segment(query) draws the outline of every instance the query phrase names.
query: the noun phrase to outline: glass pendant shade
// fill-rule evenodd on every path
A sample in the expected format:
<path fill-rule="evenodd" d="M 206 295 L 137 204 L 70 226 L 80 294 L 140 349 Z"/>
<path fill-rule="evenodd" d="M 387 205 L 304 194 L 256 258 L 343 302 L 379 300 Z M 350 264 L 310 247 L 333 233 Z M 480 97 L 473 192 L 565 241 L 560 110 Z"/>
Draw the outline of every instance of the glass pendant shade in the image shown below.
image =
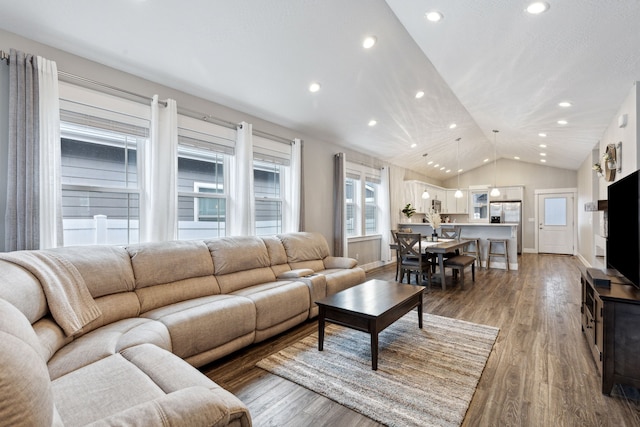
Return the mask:
<path fill-rule="evenodd" d="M 426 189 L 422 194 L 421 198 L 424 199 L 426 199 L 430 198 L 430 195 Z"/>
<path fill-rule="evenodd" d="M 500 192 L 498 188 L 496 187 L 495 187 L 491 190 L 490 194 L 492 197 L 496 197 L 500 196 Z"/>
<path fill-rule="evenodd" d="M 454 194 L 454 197 L 457 198 L 462 198 L 463 196 L 463 194 L 461 190 L 459 189 L 458 188 Z"/>

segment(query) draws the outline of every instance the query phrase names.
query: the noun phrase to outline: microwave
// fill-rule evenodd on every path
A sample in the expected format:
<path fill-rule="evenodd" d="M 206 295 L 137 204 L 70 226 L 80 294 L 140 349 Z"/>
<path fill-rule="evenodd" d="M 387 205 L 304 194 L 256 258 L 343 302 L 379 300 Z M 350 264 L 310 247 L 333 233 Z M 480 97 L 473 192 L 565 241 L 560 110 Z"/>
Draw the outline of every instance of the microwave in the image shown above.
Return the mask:
<path fill-rule="evenodd" d="M 431 209 L 433 212 L 440 213 L 441 211 L 441 201 L 436 199 L 432 199 L 431 202 Z"/>

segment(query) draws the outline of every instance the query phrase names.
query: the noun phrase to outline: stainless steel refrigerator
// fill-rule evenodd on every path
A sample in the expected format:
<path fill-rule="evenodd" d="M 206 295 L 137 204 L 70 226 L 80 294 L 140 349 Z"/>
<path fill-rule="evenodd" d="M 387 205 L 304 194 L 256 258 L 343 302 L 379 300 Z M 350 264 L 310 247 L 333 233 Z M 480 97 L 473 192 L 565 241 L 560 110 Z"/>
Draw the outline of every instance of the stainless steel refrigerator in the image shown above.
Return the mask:
<path fill-rule="evenodd" d="M 518 225 L 517 230 L 517 253 L 522 254 L 522 201 L 502 201 L 500 202 L 490 202 L 490 223 L 514 223 Z"/>

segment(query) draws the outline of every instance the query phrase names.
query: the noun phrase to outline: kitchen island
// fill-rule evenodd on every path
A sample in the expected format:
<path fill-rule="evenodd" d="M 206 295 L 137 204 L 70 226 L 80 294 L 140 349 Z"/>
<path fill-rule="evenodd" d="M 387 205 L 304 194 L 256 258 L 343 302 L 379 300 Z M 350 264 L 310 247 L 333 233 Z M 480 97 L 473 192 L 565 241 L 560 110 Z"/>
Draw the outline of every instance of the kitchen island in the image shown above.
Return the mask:
<path fill-rule="evenodd" d="M 480 245 L 480 265 L 487 268 L 487 258 L 489 242 L 487 238 L 498 238 L 507 240 L 508 250 L 509 270 L 518 270 L 517 238 L 518 235 L 517 224 L 507 223 L 443 223 L 440 228 L 449 229 L 459 228 L 461 232 L 461 238 L 465 239 L 478 238 Z M 425 235 L 432 235 L 433 231 L 432 227 L 427 223 L 399 223 L 397 228 L 411 228 L 412 232 L 419 233 Z M 494 268 L 506 268 L 505 262 L 501 257 L 497 260 L 492 260 L 489 267 Z M 440 229 L 437 233 L 440 234 Z"/>

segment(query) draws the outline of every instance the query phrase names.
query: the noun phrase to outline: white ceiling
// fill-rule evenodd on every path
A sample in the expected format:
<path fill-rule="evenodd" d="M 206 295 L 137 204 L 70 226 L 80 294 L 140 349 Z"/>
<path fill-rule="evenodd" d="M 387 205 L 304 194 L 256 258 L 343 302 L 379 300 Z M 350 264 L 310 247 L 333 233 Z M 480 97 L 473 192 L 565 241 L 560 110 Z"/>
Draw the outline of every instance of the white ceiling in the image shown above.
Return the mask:
<path fill-rule="evenodd" d="M 523 12 L 529 0 L 190 0 L 114 0 L 101 2 L 81 0 L 0 0 L 0 28 L 5 30 L 248 113 L 316 137 L 351 148 L 438 179 L 456 176 L 456 138 L 460 138 L 460 166 L 466 171 L 482 165 L 485 158 L 493 158 L 494 129 L 500 130 L 496 137 L 498 158 L 521 157 L 521 161 L 540 164 L 540 151 L 546 152 L 547 166 L 577 169 L 591 152 L 640 75 L 640 0 L 548 0 L 552 8 L 537 17 Z M 424 20 L 424 13 L 433 9 L 443 12 L 445 19 L 436 24 Z M 366 35 L 376 35 L 378 43 L 368 51 L 361 47 Z M 322 90 L 314 95 L 307 90 L 310 81 L 320 81 Z M 443 171 L 426 165 L 429 159 L 447 168 Z M 563 99 L 574 105 L 566 110 L 557 105 Z M 427 93 L 421 100 L 413 97 L 419 89 Z M 561 127 L 555 122 L 565 118 L 570 124 Z M 367 125 L 370 119 L 378 120 L 375 128 Z M 548 134 L 547 138 L 538 137 L 540 131 Z"/>

